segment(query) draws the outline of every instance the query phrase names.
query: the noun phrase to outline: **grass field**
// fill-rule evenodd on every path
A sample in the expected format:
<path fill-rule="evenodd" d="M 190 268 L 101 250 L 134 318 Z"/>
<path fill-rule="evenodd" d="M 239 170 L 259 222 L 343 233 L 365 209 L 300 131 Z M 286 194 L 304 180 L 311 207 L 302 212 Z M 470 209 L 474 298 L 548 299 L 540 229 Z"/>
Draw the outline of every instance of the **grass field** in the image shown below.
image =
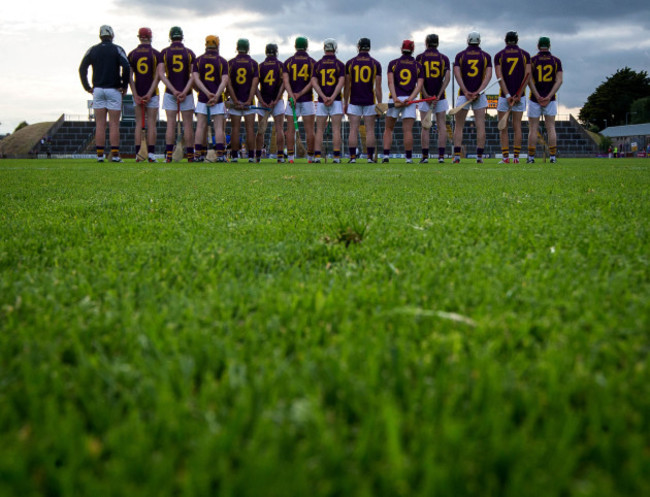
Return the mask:
<path fill-rule="evenodd" d="M 7 496 L 484 496 L 650 496 L 650 160 L 561 160 L 559 164 L 509 165 L 463 163 L 458 165 L 355 164 L 97 164 L 91 161 L 0 161 L 0 495 Z"/>

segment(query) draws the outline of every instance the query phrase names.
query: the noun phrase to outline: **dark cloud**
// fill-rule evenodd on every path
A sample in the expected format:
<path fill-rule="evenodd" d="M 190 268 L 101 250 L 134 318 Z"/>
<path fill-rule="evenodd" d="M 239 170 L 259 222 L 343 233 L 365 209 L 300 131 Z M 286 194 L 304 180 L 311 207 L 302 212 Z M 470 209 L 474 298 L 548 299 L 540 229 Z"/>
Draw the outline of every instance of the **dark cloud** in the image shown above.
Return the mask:
<path fill-rule="evenodd" d="M 306 35 L 310 40 L 310 52 L 315 59 L 321 56 L 321 41 L 328 37 L 335 37 L 339 44 L 339 56 L 343 61 L 355 55 L 354 47 L 359 37 L 371 37 L 375 56 L 384 64 L 398 55 L 400 42 L 414 33 L 437 32 L 441 34 L 441 50 L 451 58 L 465 46 L 465 35 L 472 28 L 482 33 L 482 48 L 494 55 L 502 47 L 505 32 L 513 29 L 519 31 L 521 47 L 533 52 L 539 35 L 551 36 L 552 51 L 564 61 L 565 83 L 561 91 L 562 103 L 569 107 L 580 107 L 596 86 L 619 68 L 627 65 L 638 71 L 650 66 L 650 47 L 646 42 L 650 25 L 650 3 L 645 0 L 630 0 L 614 3 L 610 0 L 523 0 L 513 5 L 494 0 L 458 0 L 444 3 L 427 0 L 411 0 L 407 5 L 387 0 L 330 0 L 326 2 L 309 0 L 298 3 L 279 2 L 275 0 L 241 0 L 237 3 L 220 1 L 188 0 L 178 9 L 178 0 L 117 0 L 121 7 L 131 10 L 140 9 L 152 18 L 174 20 L 174 14 L 182 11 L 200 17 L 218 17 L 230 28 L 240 30 L 244 36 L 268 36 L 269 40 L 290 47 L 296 34 Z M 639 34 L 639 38 L 617 48 L 613 44 L 629 35 L 627 27 L 633 27 Z M 255 20 L 237 18 L 236 12 L 256 13 Z M 250 50 L 260 59 L 264 48 L 253 46 Z M 416 39 L 416 50 L 422 50 L 424 40 Z M 288 57 L 291 53 L 281 53 L 281 57 Z"/>

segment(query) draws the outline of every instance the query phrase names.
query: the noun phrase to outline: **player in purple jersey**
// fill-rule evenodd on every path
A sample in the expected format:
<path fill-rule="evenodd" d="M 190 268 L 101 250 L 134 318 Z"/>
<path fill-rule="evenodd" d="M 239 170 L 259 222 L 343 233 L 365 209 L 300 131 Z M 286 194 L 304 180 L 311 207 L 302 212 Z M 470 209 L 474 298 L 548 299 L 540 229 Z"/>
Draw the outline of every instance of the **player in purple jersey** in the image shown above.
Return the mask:
<path fill-rule="evenodd" d="M 296 53 L 284 62 L 283 82 L 289 98 L 295 103 L 296 117 L 302 117 L 306 138 L 308 155 L 308 159 L 311 163 L 314 149 L 314 136 L 315 107 L 313 101 L 312 77 L 315 60 L 307 54 L 308 40 L 304 37 L 298 37 L 295 41 Z M 294 159 L 295 137 L 293 123 L 287 124 L 286 141 L 290 164 Z M 287 105 L 285 115 L 293 117 L 293 111 L 291 105 Z"/>
<path fill-rule="evenodd" d="M 474 31 L 469 33 L 467 39 L 468 47 L 456 55 L 454 66 L 454 76 L 459 85 L 459 95 L 455 105 L 460 105 L 469 100 L 471 103 L 457 113 L 454 132 L 454 163 L 459 163 L 461 151 L 464 125 L 469 108 L 473 109 L 477 136 L 477 163 L 482 163 L 486 137 L 485 130 L 485 116 L 488 105 L 486 96 L 481 93 L 487 86 L 492 76 L 492 63 L 491 56 L 479 48 L 481 39 L 478 32 Z"/>
<path fill-rule="evenodd" d="M 238 39 L 236 49 L 239 54 L 228 62 L 229 72 L 228 91 L 233 105 L 230 110 L 231 122 L 231 133 L 232 161 L 237 162 L 240 146 L 240 131 L 241 119 L 243 115 L 246 133 L 246 145 L 248 156 L 248 162 L 254 162 L 255 152 L 255 133 L 254 128 L 256 111 L 248 107 L 254 104 L 254 100 L 259 81 L 259 64 L 248 55 L 250 45 L 248 39 Z"/>
<path fill-rule="evenodd" d="M 438 132 L 438 163 L 444 163 L 445 149 L 447 139 L 446 112 L 449 108 L 445 92 L 450 80 L 450 63 L 449 58 L 438 51 L 439 39 L 438 34 L 428 34 L 425 40 L 426 50 L 417 56 L 416 60 L 422 65 L 424 72 L 424 81 L 422 89 L 422 98 L 437 97 L 434 102 L 424 102 L 418 105 L 422 119 L 429 111 L 435 113 Z M 430 130 L 422 126 L 421 135 L 422 158 L 419 163 L 427 163 L 429 154 Z"/>
<path fill-rule="evenodd" d="M 401 47 L 402 56 L 390 62 L 387 71 L 387 78 L 389 90 L 389 97 L 394 103 L 394 107 L 388 109 L 386 116 L 385 132 L 383 138 L 383 163 L 389 163 L 390 148 L 392 144 L 394 127 L 397 120 L 401 116 L 404 138 L 404 145 L 407 164 L 412 162 L 413 135 L 412 131 L 416 115 L 416 104 L 408 104 L 407 102 L 415 99 L 422 89 L 424 78 L 422 65 L 413 58 L 413 52 L 416 44 L 411 40 L 404 40 Z"/>
<path fill-rule="evenodd" d="M 376 144 L 375 127 L 376 117 L 375 104 L 382 102 L 382 67 L 380 63 L 369 55 L 371 41 L 367 38 L 361 38 L 358 42 L 358 55 L 346 62 L 346 72 L 344 96 L 344 110 L 350 121 L 350 133 L 348 139 L 348 144 L 350 156 L 350 163 L 356 163 L 358 140 L 361 120 L 363 116 L 366 135 L 366 156 L 369 163 L 373 163 L 375 159 L 375 150 Z"/>
<path fill-rule="evenodd" d="M 494 62 L 496 76 L 500 79 L 500 93 L 497 108 L 499 121 L 510 111 L 512 118 L 512 123 L 514 134 L 513 163 L 518 163 L 522 140 L 522 117 L 526 107 L 526 97 L 521 95 L 531 70 L 529 53 L 518 47 L 518 33 L 510 30 L 505 37 L 506 47 L 495 55 Z M 503 159 L 499 162 L 505 164 L 510 163 L 509 156 L 509 135 L 507 126 L 499 132 Z"/>
<path fill-rule="evenodd" d="M 95 137 L 98 162 L 103 162 L 105 158 L 104 154 L 107 116 L 109 119 L 109 137 L 111 148 L 112 162 L 122 162 L 119 153 L 120 130 L 119 125 L 123 94 L 127 92 L 130 76 L 130 68 L 127 56 L 121 47 L 113 44 L 114 33 L 112 27 L 103 24 L 100 28 L 99 36 L 102 42 L 90 48 L 86 53 L 79 67 L 79 73 L 82 84 L 85 90 L 93 95 L 93 107 L 96 126 L 96 132 Z M 87 76 L 88 70 L 91 65 L 93 70 L 92 79 L 92 87 L 88 82 Z"/>
<path fill-rule="evenodd" d="M 138 36 L 140 43 L 128 56 L 131 68 L 130 86 L 134 98 L 136 122 L 135 133 L 136 155 L 136 162 L 143 161 L 145 151 L 140 151 L 140 146 L 142 139 L 142 115 L 144 110 L 146 120 L 148 124 L 146 140 L 147 146 L 148 162 L 157 162 L 154 155 L 157 135 L 157 124 L 159 105 L 159 96 L 158 87 L 159 81 L 157 67 L 161 57 L 160 53 L 151 46 L 152 38 L 151 28 L 143 27 L 139 29 Z"/>
<path fill-rule="evenodd" d="M 193 82 L 198 94 L 198 102 L 196 108 L 197 124 L 195 146 L 195 155 L 200 162 L 204 161 L 206 152 L 205 145 L 208 125 L 214 125 L 214 133 L 217 162 L 225 162 L 225 113 L 224 94 L 228 81 L 228 64 L 225 58 L 219 55 L 219 49 L 220 41 L 218 36 L 210 35 L 205 38 L 206 52 L 197 58 L 193 66 Z M 208 114 L 209 112 L 212 123 L 208 123 Z"/>
<path fill-rule="evenodd" d="M 277 155 L 277 160 L 280 164 L 284 162 L 284 117 L 285 109 L 284 102 L 282 98 L 285 91 L 283 81 L 284 64 L 277 59 L 278 52 L 278 48 L 277 44 L 267 44 L 265 50 L 266 58 L 263 62 L 259 64 L 259 87 L 257 91 L 257 96 L 260 106 L 271 109 L 270 112 L 273 116 L 276 139 Z M 264 142 L 264 138 L 262 130 L 265 126 L 260 124 L 269 117 L 264 115 L 267 111 L 259 110 L 258 131 L 256 142 L 256 158 L 261 157 L 261 152 Z"/>
<path fill-rule="evenodd" d="M 196 58 L 194 53 L 183 45 L 183 30 L 179 27 L 175 26 L 170 29 L 169 37 L 172 45 L 162 50 L 161 55 L 162 59 L 158 65 L 158 74 L 166 89 L 163 99 L 163 108 L 166 112 L 167 120 L 167 125 L 165 138 L 166 142 L 166 162 L 171 162 L 174 144 L 175 124 L 179 108 L 183 119 L 184 139 L 188 161 L 192 162 L 194 155 L 194 138 L 193 123 L 194 107 L 192 68 Z"/>
<path fill-rule="evenodd" d="M 545 124 L 548 136 L 548 143 L 551 163 L 556 163 L 557 140 L 555 126 L 555 117 L 557 113 L 557 105 L 556 94 L 563 82 L 563 73 L 561 61 L 550 53 L 550 39 L 546 37 L 540 37 L 538 43 L 538 53 L 531 59 L 531 72 L 532 76 L 528 84 L 530 88 L 530 99 L 528 112 L 529 124 L 528 147 L 528 164 L 534 161 L 540 116 L 545 116 Z"/>
<path fill-rule="evenodd" d="M 320 162 L 323 138 L 328 116 L 331 120 L 334 163 L 340 163 L 341 151 L 341 125 L 343 112 L 341 92 L 345 82 L 345 66 L 336 56 L 337 44 L 334 39 L 329 38 L 324 41 L 324 55 L 315 65 L 312 80 L 312 85 L 318 96 L 317 113 L 317 123 L 315 141 L 315 155 L 314 162 Z"/>

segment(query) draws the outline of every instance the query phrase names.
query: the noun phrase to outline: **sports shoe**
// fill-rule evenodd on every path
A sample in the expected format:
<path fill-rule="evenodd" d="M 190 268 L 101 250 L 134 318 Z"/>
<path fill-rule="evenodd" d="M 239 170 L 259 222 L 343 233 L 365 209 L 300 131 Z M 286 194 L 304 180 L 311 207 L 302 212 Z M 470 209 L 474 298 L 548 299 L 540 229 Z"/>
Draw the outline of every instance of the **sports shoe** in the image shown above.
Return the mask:
<path fill-rule="evenodd" d="M 203 156 L 198 156 L 200 157 L 195 157 L 193 161 L 196 162 L 205 162 L 205 157 Z"/>
<path fill-rule="evenodd" d="M 428 163 L 428 158 L 421 158 L 419 162 L 420 164 L 424 164 Z"/>
<path fill-rule="evenodd" d="M 372 158 L 368 158 L 367 161 L 367 163 L 372 164 L 376 163 Z"/>
<path fill-rule="evenodd" d="M 513 161 L 514 164 L 519 164 L 520 162 L 519 163 L 519 158 L 514 158 Z"/>
<path fill-rule="evenodd" d="M 231 158 L 230 162 L 236 163 L 238 162 L 238 158 Z"/>
<path fill-rule="evenodd" d="M 285 163 L 285 159 L 283 158 L 279 158 L 278 160 L 277 158 L 277 163 Z"/>
<path fill-rule="evenodd" d="M 453 161 L 451 162 L 454 164 L 459 164 L 461 162 L 459 157 L 454 157 Z"/>
<path fill-rule="evenodd" d="M 97 162 L 102 163 L 105 161 L 105 157 L 103 154 L 102 156 L 98 156 L 97 158 Z"/>
<path fill-rule="evenodd" d="M 216 162 L 219 163 L 224 163 L 226 162 L 226 158 L 222 156 L 218 156 L 220 157 L 217 157 Z"/>
<path fill-rule="evenodd" d="M 440 157 L 439 159 L 438 157 L 438 163 L 443 163 L 445 162 L 444 158 Z"/>
<path fill-rule="evenodd" d="M 146 160 L 138 155 L 136 155 L 135 161 L 136 163 L 143 162 Z"/>
<path fill-rule="evenodd" d="M 483 159 L 481 158 L 477 158 L 476 161 L 477 164 L 483 164 Z"/>
<path fill-rule="evenodd" d="M 157 160 L 153 155 L 149 155 L 147 161 L 150 163 L 155 163 L 159 162 Z"/>
<path fill-rule="evenodd" d="M 342 163 L 340 162 L 342 161 L 338 158 L 334 158 L 336 159 L 333 159 L 333 163 L 338 164 Z"/>
<path fill-rule="evenodd" d="M 554 157 L 550 157 L 550 163 L 556 164 L 555 163 L 557 162 L 556 157 L 552 156 Z"/>
<path fill-rule="evenodd" d="M 382 163 L 389 163 L 389 159 L 387 158 L 383 158 L 382 161 Z"/>
<path fill-rule="evenodd" d="M 293 164 L 294 164 L 294 160 L 293 159 L 289 159 L 288 162 L 288 163 Z"/>
<path fill-rule="evenodd" d="M 535 163 L 535 160 L 533 156 L 533 158 L 529 157 L 528 159 L 527 157 L 526 163 L 529 164 Z"/>
<path fill-rule="evenodd" d="M 111 161 L 117 163 L 122 163 L 124 162 L 121 157 L 117 156 L 115 156 L 111 158 Z"/>
<path fill-rule="evenodd" d="M 405 162 L 407 164 L 411 164 L 413 163 L 412 159 L 406 159 Z"/>
<path fill-rule="evenodd" d="M 352 158 L 348 160 L 348 164 L 349 163 L 353 164 L 356 163 L 356 159 Z"/>
<path fill-rule="evenodd" d="M 255 163 L 255 159 L 253 158 L 248 158 L 248 163 Z"/>
<path fill-rule="evenodd" d="M 498 164 L 509 164 L 510 162 L 509 158 L 505 158 L 505 159 L 500 160 Z"/>
<path fill-rule="evenodd" d="M 165 163 L 171 163 L 174 161 L 170 158 L 166 158 L 165 161 Z"/>

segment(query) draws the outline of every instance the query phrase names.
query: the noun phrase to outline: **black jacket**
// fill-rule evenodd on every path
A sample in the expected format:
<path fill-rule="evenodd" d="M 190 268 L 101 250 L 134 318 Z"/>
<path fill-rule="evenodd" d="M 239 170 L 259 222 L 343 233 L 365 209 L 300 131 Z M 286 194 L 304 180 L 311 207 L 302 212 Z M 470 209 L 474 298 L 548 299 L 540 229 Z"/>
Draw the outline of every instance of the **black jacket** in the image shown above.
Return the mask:
<path fill-rule="evenodd" d="M 110 41 L 101 41 L 103 42 L 90 48 L 83 58 L 79 68 L 79 73 L 83 87 L 87 91 L 91 91 L 94 87 L 105 88 L 122 88 L 125 92 L 128 87 L 130 75 L 130 67 L 126 53 L 121 47 L 114 44 Z M 93 67 L 92 82 L 92 88 L 88 82 L 87 75 L 89 66 Z"/>

